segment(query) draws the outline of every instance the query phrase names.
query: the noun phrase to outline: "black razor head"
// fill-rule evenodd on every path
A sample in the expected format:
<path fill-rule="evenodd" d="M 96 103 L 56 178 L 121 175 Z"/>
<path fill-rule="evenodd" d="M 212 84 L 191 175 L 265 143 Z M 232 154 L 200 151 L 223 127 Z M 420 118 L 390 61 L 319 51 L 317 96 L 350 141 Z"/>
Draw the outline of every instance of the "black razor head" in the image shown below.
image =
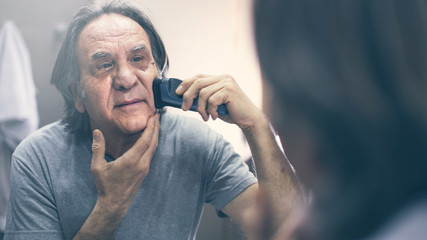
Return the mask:
<path fill-rule="evenodd" d="M 160 109 L 164 107 L 165 106 L 162 101 L 161 98 L 161 92 L 160 87 L 161 89 L 161 84 L 162 80 L 158 78 L 155 78 L 153 82 L 153 89 L 154 99 L 155 107 L 156 109 Z"/>

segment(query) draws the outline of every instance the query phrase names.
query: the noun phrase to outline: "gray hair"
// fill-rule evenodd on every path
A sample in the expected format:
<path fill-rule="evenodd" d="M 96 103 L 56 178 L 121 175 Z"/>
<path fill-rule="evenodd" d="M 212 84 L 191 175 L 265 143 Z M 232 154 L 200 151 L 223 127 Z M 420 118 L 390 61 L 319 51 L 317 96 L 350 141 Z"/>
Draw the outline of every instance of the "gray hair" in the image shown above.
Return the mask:
<path fill-rule="evenodd" d="M 113 1 L 100 6 L 90 5 L 82 7 L 76 12 L 68 28 L 54 67 L 52 72 L 51 83 L 60 91 L 63 96 L 65 103 L 64 111 L 65 115 L 61 122 L 66 125 L 66 130 L 76 133 L 91 133 L 89 118 L 87 113 L 81 113 L 76 110 L 75 105 L 75 100 L 73 94 L 73 87 L 76 94 L 84 97 L 84 92 L 81 86 L 80 75 L 80 70 L 76 53 L 76 45 L 82 31 L 86 25 L 95 19 L 105 14 L 114 13 L 128 17 L 138 23 L 146 32 L 149 38 L 153 56 L 157 67 L 162 67 L 159 72 L 164 75 L 168 68 L 168 59 L 166 51 L 162 41 L 158 33 L 149 18 L 142 11 L 135 7 L 120 1 Z"/>

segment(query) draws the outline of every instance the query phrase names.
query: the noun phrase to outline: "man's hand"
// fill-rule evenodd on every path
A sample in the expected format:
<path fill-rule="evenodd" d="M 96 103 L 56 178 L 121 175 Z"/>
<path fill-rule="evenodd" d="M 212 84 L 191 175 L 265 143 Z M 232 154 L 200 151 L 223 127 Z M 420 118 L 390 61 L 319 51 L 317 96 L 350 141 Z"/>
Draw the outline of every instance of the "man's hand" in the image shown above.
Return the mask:
<path fill-rule="evenodd" d="M 98 193 L 98 199 L 93 211 L 79 231 L 74 239 L 108 239 L 112 237 L 115 230 L 127 212 L 135 196 L 148 173 L 152 157 L 158 144 L 158 136 L 160 127 L 158 114 L 150 117 L 147 123 L 147 126 L 132 148 L 114 161 L 108 163 L 105 159 L 105 140 L 101 131 L 94 129 L 93 136 L 92 153 L 93 151 L 91 170 L 94 177 Z"/>
<path fill-rule="evenodd" d="M 119 209 L 130 205 L 134 197 L 138 191 L 144 179 L 148 173 L 151 159 L 157 146 L 159 128 L 158 113 L 154 116 L 150 117 L 146 128 L 133 147 L 120 157 L 114 161 L 108 162 L 104 159 L 105 153 L 105 141 L 101 131 L 95 130 L 93 134 L 94 139 L 92 147 L 93 154 L 92 159 L 91 170 L 94 177 L 98 193 L 98 201 L 111 209 Z"/>
<path fill-rule="evenodd" d="M 178 88 L 177 87 L 176 93 L 183 96 L 182 110 L 188 110 L 192 106 L 194 99 L 198 97 L 198 104 L 197 109 L 204 121 L 208 120 L 210 115 L 214 120 L 220 118 L 225 121 L 236 124 L 243 130 L 253 127 L 264 115 L 250 100 L 244 93 L 233 78 L 228 75 L 213 76 L 200 74 L 194 77 L 184 80 Z M 220 104 L 226 104 L 229 114 L 226 116 L 218 116 L 217 109 Z"/>
<path fill-rule="evenodd" d="M 278 144 L 267 117 L 257 108 L 243 92 L 232 77 L 228 75 L 214 76 L 198 75 L 185 81 L 177 88 L 176 93 L 183 96 L 182 110 L 189 110 L 195 98 L 199 97 L 197 110 L 206 122 L 210 116 L 214 119 L 219 117 L 228 122 L 237 124 L 242 130 L 248 142 L 257 170 L 258 183 L 249 187 L 221 210 L 238 223 L 250 237 L 254 230 L 265 236 L 272 236 L 284 223 L 289 224 L 291 220 L 290 214 L 302 197 L 301 190 L 292 167 Z M 258 221 L 254 223 L 253 218 L 262 217 L 263 206 L 257 199 L 261 191 L 269 207 L 268 213 L 269 227 L 265 228 L 265 222 Z M 218 116 L 217 107 L 222 104 L 226 104 L 229 113 L 226 117 Z"/>

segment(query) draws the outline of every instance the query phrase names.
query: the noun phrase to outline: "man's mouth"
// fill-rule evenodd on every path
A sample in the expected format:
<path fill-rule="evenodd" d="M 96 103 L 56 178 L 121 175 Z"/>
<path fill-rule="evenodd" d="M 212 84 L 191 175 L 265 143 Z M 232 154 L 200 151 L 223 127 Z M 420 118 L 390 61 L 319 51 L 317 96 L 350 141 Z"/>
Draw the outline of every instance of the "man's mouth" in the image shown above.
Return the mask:
<path fill-rule="evenodd" d="M 121 102 L 121 103 L 114 106 L 117 108 L 130 105 L 138 103 L 145 101 L 141 99 L 133 99 L 133 100 Z"/>

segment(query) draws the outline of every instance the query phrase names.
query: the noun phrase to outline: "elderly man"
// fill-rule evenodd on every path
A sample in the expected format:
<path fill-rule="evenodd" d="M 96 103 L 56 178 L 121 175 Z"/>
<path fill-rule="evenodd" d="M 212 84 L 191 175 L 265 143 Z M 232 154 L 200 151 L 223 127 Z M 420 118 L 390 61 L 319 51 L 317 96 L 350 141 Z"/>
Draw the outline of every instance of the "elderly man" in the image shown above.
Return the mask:
<path fill-rule="evenodd" d="M 195 98 L 199 98 L 197 110 L 204 120 L 220 118 L 231 123 L 237 124 L 243 131 L 248 141 L 257 167 L 259 183 L 227 142 L 201 122 L 155 109 L 152 85 L 154 78 L 164 75 L 167 64 L 167 56 L 160 38 L 148 18 L 136 9 L 122 4 L 111 3 L 100 8 L 84 7 L 77 12 L 70 25 L 63 45 L 52 74 L 52 81 L 63 94 L 66 104 L 66 115 L 63 120 L 46 126 L 25 140 L 14 153 L 11 177 L 12 191 L 8 211 L 6 239 L 166 239 L 194 239 L 202 211 L 204 202 L 212 204 L 215 208 L 233 219 L 247 232 L 253 225 L 260 191 L 268 195 L 273 209 L 282 213 L 272 224 L 272 229 L 284 222 L 292 202 L 300 197 L 300 190 L 291 167 L 276 142 L 268 121 L 262 112 L 253 105 L 230 76 L 214 76 L 198 75 L 183 82 L 177 90 L 177 94 L 184 95 L 182 109 L 188 110 Z M 226 104 L 229 114 L 225 116 L 218 116 L 216 109 L 220 104 Z"/>

